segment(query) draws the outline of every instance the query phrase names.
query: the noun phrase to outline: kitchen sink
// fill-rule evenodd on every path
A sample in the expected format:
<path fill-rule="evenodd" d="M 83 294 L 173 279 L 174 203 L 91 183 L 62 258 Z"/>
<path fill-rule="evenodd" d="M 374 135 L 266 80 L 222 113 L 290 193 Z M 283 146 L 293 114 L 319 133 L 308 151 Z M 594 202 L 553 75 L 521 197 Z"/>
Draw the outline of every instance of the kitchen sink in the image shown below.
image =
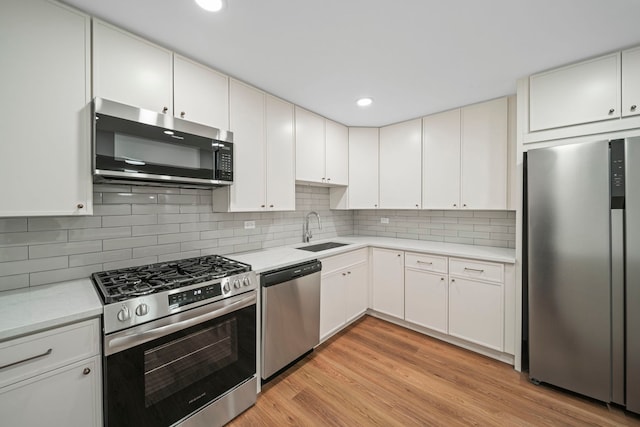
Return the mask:
<path fill-rule="evenodd" d="M 297 248 L 297 249 L 314 252 L 317 252 L 330 249 L 348 245 L 348 244 L 344 243 L 332 242 L 324 242 L 326 243 L 322 243 L 301 247 Z"/>

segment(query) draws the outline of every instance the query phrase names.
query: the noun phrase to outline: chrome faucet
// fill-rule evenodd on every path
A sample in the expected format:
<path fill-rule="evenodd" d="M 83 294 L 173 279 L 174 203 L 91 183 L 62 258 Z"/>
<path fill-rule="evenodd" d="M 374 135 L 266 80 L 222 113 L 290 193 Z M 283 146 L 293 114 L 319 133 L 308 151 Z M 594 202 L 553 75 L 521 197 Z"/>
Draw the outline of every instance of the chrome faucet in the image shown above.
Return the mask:
<path fill-rule="evenodd" d="M 315 215 L 317 217 L 319 230 L 322 230 L 321 222 L 320 217 L 318 213 L 314 211 L 311 211 L 306 215 L 305 220 L 303 224 L 303 242 L 309 242 L 311 237 L 313 237 L 311 231 L 309 227 L 309 218 L 311 215 Z"/>

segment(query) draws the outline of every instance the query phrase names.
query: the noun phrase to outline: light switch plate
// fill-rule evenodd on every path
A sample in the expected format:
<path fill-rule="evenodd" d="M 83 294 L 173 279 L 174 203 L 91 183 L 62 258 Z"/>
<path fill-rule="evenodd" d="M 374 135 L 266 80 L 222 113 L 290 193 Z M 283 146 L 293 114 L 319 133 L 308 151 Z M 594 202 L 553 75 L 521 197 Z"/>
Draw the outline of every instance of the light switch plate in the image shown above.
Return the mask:
<path fill-rule="evenodd" d="M 384 224 L 389 224 L 389 218 L 382 217 L 381 219 L 381 223 Z"/>
<path fill-rule="evenodd" d="M 244 221 L 244 229 L 255 229 L 255 221 Z"/>

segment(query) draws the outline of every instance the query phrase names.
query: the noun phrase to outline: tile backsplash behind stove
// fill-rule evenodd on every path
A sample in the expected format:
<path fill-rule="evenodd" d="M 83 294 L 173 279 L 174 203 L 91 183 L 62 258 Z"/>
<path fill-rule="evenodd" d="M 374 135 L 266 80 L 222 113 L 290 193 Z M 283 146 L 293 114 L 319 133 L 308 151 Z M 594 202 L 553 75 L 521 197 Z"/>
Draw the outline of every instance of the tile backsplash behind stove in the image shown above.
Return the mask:
<path fill-rule="evenodd" d="M 373 235 L 513 247 L 515 243 L 515 217 L 513 212 L 433 211 L 398 210 L 346 211 L 329 209 L 329 189 L 320 187 L 296 186 L 296 212 L 213 213 L 211 205 L 211 191 L 134 186 L 94 185 L 94 216 L 67 217 L 0 218 L 0 291 L 88 277 L 92 272 L 211 254 L 226 254 L 292 244 L 302 243 L 302 221 L 307 211 L 316 210 L 322 218 L 322 231 L 312 221 L 313 241 L 347 235 Z M 255 221 L 255 229 L 244 229 L 245 221 Z M 380 217 L 389 217 L 389 224 L 380 224 Z"/>

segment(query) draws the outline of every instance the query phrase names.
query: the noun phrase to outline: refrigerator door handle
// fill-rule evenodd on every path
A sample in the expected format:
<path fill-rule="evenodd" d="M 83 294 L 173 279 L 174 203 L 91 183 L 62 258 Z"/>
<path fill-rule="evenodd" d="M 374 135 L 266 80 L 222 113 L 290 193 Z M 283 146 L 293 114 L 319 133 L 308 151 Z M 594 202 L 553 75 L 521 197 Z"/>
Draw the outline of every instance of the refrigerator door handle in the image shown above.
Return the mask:
<path fill-rule="evenodd" d="M 611 259 L 612 325 L 612 380 L 611 401 L 617 404 L 625 405 L 625 324 L 624 265 L 624 210 L 620 209 L 611 209 Z"/>

